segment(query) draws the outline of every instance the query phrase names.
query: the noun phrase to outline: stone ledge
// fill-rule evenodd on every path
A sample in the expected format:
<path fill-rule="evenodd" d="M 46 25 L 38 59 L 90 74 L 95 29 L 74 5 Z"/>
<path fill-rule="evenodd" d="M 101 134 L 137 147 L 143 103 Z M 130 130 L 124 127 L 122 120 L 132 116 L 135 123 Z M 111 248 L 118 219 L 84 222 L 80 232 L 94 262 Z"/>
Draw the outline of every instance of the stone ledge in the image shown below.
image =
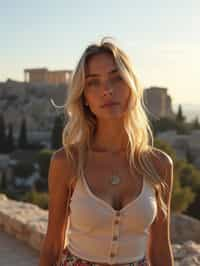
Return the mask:
<path fill-rule="evenodd" d="M 4 231 L 15 236 L 18 239 L 24 241 L 29 245 L 36 250 L 40 251 L 44 237 L 46 233 L 48 218 L 48 212 L 31 203 L 26 203 L 13 200 L 6 197 L 6 195 L 0 194 L 0 228 Z"/>
<path fill-rule="evenodd" d="M 183 214 L 172 214 L 171 217 L 171 228 L 170 226 L 171 232 L 171 239 L 172 243 L 182 244 L 186 241 L 191 240 L 200 244 L 200 220 L 194 218 Z"/>
<path fill-rule="evenodd" d="M 42 245 L 46 233 L 48 220 L 48 211 L 44 210 L 33 204 L 29 203 L 21 202 L 9 199 L 4 194 L 0 194 L 0 229 L 14 236 L 18 239 L 23 241 L 36 250 L 40 252 Z M 200 265 L 200 221 L 192 218 L 185 215 L 180 214 L 178 215 L 172 215 L 171 224 L 171 234 L 172 246 L 175 259 L 175 266 L 190 265 Z"/>

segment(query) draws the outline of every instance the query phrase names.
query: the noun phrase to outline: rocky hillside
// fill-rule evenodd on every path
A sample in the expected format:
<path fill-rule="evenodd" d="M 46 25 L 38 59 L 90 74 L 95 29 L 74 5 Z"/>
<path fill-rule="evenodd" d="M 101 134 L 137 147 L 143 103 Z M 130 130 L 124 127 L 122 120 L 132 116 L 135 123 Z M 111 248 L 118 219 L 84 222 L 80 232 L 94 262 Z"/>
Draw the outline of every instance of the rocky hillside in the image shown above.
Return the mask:
<path fill-rule="evenodd" d="M 3 112 L 6 124 L 12 122 L 15 129 L 19 129 L 21 122 L 22 118 L 25 117 L 27 122 L 27 126 L 28 130 L 49 130 L 52 126 L 54 118 L 57 113 L 60 109 L 55 110 L 55 109 L 50 102 L 50 98 L 53 98 L 57 105 L 63 105 L 65 98 L 67 94 L 67 88 L 63 85 L 57 86 L 41 84 L 32 84 L 24 82 L 19 82 L 11 80 L 6 80 L 8 81 L 4 83 L 0 83 L 0 112 Z"/>

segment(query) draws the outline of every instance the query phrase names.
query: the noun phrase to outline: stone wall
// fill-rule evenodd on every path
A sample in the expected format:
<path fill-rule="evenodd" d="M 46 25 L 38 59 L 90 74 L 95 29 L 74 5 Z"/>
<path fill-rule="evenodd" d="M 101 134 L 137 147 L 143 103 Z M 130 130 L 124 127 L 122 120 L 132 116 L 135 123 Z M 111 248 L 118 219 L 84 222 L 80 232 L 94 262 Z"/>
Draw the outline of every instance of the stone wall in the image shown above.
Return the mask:
<path fill-rule="evenodd" d="M 46 232 L 47 228 L 48 216 L 48 211 L 43 210 L 37 206 L 32 204 L 28 203 L 21 202 L 9 199 L 4 194 L 0 194 L 0 229 L 16 237 L 17 239 L 25 241 L 27 244 L 36 250 L 40 251 Z M 172 245 L 175 261 L 175 266 L 187 266 L 200 265 L 200 221 L 192 218 L 185 215 L 172 215 L 171 224 L 171 235 Z"/>

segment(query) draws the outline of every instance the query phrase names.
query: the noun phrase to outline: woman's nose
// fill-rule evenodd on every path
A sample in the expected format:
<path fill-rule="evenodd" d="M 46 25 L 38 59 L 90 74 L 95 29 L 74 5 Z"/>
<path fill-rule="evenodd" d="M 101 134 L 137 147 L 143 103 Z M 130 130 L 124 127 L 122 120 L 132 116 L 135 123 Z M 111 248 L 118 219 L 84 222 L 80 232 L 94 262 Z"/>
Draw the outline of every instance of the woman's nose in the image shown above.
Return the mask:
<path fill-rule="evenodd" d="M 112 94 L 113 93 L 113 89 L 109 81 L 108 80 L 104 82 L 103 91 L 103 92 L 105 95 L 108 94 Z"/>

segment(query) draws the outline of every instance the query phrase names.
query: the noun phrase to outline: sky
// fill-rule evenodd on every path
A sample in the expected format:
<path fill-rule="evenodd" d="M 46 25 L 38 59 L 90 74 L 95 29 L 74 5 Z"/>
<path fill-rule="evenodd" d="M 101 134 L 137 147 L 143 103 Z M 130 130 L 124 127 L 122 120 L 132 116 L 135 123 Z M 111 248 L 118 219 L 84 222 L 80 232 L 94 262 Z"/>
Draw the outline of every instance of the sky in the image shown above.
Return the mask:
<path fill-rule="evenodd" d="M 130 56 L 139 79 L 145 88 L 152 86 L 159 86 L 167 88 L 174 104 L 182 103 L 195 104 L 200 104 L 200 5 L 200 0 L 103 0 L 99 1 L 91 0 L 78 1 L 60 0 L 55 1 L 51 0 L 26 0 L 0 0 L 0 81 L 5 81 L 9 78 L 21 81 L 25 80 L 23 72 L 25 68 L 35 68 L 46 67 L 50 70 L 69 69 L 74 69 L 84 49 L 90 44 L 98 41 L 105 36 L 110 36 L 114 38 L 119 46 Z"/>

